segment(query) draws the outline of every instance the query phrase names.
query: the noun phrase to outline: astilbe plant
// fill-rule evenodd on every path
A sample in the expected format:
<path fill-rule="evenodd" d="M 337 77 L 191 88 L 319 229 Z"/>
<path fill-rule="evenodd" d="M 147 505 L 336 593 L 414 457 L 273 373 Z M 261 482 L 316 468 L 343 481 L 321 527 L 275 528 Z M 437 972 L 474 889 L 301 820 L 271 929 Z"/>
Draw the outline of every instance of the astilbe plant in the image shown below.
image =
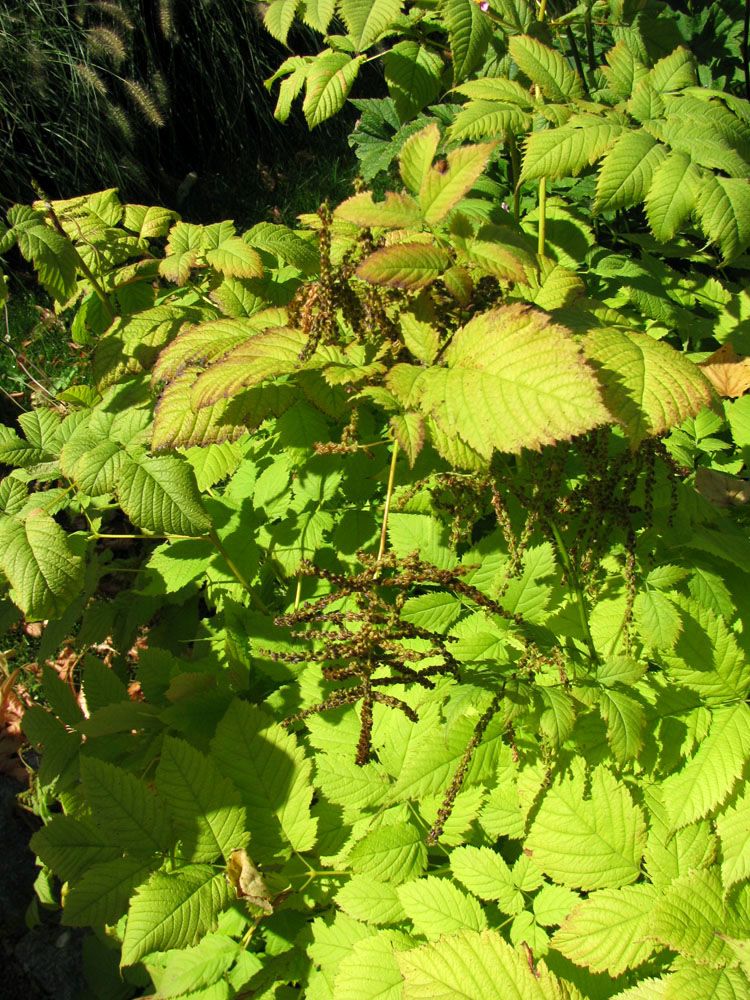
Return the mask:
<path fill-rule="evenodd" d="M 121 203 L 115 192 L 12 208 L 0 247 L 17 244 L 59 303 L 76 305 L 75 335 L 93 346 L 93 385 L 72 387 L 1 434 L 0 458 L 14 470 L 0 483 L 0 567 L 7 583 L 4 613 L 45 621 L 41 658 L 67 640 L 76 664 L 71 687 L 44 670 L 45 703 L 26 712 L 25 735 L 42 756 L 31 787 L 45 825 L 33 837 L 44 898 L 59 902 L 64 924 L 91 928 L 99 995 L 411 999 L 430 996 L 588 1000 L 747 995 L 750 871 L 744 779 L 749 755 L 747 464 L 750 422 L 741 204 L 747 184 L 742 99 L 697 86 L 691 58 L 658 51 L 650 13 L 617 6 L 575 12 L 541 25 L 524 3 L 478 5 L 448 1 L 398 19 L 398 3 L 338 7 L 352 40 L 319 60 L 289 64 L 284 100 L 305 83 L 308 117 L 328 107 L 315 76 L 324 69 L 335 91 L 371 44 L 396 36 L 386 75 L 401 119 L 397 189 L 378 201 L 368 190 L 302 219 L 300 228 L 189 224 L 165 210 Z M 469 103 L 418 121 L 401 81 L 415 60 L 440 81 L 446 29 L 456 83 Z M 679 165 L 697 172 L 718 199 L 673 184 L 672 241 L 662 253 L 657 180 Z M 649 147 L 652 170 L 627 173 L 617 217 L 601 204 L 616 164 L 631 145 Z M 726 138 L 705 145 L 682 151 L 675 118 L 702 116 Z M 549 136 L 562 144 L 544 159 L 561 197 L 530 173 Z M 456 125 L 481 112 L 492 125 L 465 144 Z M 295 11 L 275 0 L 267 17 L 279 34 Z M 660 6 L 656 23 L 664 38 L 683 21 Z M 560 150 L 571 149 L 570 173 L 586 175 L 565 187 Z M 568 63 L 574 44 L 603 69 Z M 645 196 L 650 235 L 629 209 Z M 592 191 L 602 221 L 586 216 Z"/>

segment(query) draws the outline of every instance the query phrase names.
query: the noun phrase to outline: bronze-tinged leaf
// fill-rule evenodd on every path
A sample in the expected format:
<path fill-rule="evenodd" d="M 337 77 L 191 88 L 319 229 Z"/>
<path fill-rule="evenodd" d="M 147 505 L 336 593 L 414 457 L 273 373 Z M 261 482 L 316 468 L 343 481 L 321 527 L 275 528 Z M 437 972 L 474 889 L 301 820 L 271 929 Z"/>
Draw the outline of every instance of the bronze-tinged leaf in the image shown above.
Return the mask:
<path fill-rule="evenodd" d="M 465 307 L 469 305 L 471 301 L 473 293 L 473 283 L 468 271 L 463 267 L 458 265 L 448 269 L 444 274 L 443 278 L 446 288 L 449 293 L 459 304 Z"/>
<path fill-rule="evenodd" d="M 696 472 L 695 479 L 695 488 L 703 497 L 715 506 L 725 508 L 731 505 L 740 505 L 750 501 L 750 482 L 704 467 L 699 467 Z"/>
<path fill-rule="evenodd" d="M 291 373 L 302 366 L 300 355 L 309 340 L 304 332 L 284 327 L 269 329 L 249 339 L 235 348 L 199 376 L 191 392 L 191 405 L 195 411 L 212 404 L 221 398 L 231 398 L 241 389 L 256 386 L 279 375 Z"/>
<path fill-rule="evenodd" d="M 421 214 L 419 206 L 415 200 L 406 194 L 387 192 L 383 202 L 374 202 L 370 191 L 366 191 L 356 194 L 339 205 L 334 214 L 335 218 L 354 223 L 361 227 L 406 228 L 419 225 L 421 221 Z"/>
<path fill-rule="evenodd" d="M 391 417 L 389 423 L 395 439 L 407 456 L 412 468 L 423 446 L 425 438 L 425 431 L 424 420 L 421 414 L 413 412 L 396 414 Z"/>
<path fill-rule="evenodd" d="M 750 357 L 737 355 L 731 342 L 727 341 L 707 359 L 699 364 L 700 368 L 721 397 L 738 398 L 750 389 Z"/>
<path fill-rule="evenodd" d="M 409 289 L 418 289 L 428 285 L 450 266 L 451 262 L 449 255 L 439 247 L 413 242 L 388 246 L 376 251 L 359 264 L 356 273 L 357 277 L 374 284 Z"/>

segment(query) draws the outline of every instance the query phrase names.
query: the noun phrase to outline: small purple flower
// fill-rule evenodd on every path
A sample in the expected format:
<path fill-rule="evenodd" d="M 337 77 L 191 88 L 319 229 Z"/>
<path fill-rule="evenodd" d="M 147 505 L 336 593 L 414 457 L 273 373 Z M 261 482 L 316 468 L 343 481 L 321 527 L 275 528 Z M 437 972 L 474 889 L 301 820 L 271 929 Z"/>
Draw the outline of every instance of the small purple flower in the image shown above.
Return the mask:
<path fill-rule="evenodd" d="M 501 207 L 504 211 L 509 212 L 510 210 L 509 206 L 507 202 L 503 201 L 501 204 Z"/>
<path fill-rule="evenodd" d="M 489 4 L 488 0 L 481 0 L 480 5 L 479 3 L 480 8 L 483 12 L 487 12 L 489 9 Z"/>

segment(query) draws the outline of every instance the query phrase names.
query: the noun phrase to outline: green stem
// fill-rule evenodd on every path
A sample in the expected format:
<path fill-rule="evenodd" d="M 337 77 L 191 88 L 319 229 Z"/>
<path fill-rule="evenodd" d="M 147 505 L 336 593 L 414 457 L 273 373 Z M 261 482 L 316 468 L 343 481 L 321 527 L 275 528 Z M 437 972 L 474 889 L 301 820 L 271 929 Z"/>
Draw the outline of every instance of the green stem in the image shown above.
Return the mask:
<path fill-rule="evenodd" d="M 589 625 L 587 604 L 581 583 L 573 566 L 566 546 L 559 528 L 555 521 L 550 518 L 549 522 L 566 575 L 569 587 L 575 596 L 579 617 L 592 665 L 596 666 L 600 663 Z"/>
<path fill-rule="evenodd" d="M 377 564 L 380 565 L 385 551 L 387 527 L 387 524 L 395 478 L 396 466 L 399 448 L 398 441 L 394 439 L 392 456 L 384 510 L 381 530 L 380 541 L 377 559 Z"/>
<path fill-rule="evenodd" d="M 566 35 L 577 71 L 582 81 L 586 97 L 590 99 L 590 95 L 580 55 L 574 35 L 569 24 L 565 30 Z"/>
<path fill-rule="evenodd" d="M 543 21 L 546 13 L 547 0 L 540 0 L 539 9 L 537 15 L 537 21 Z"/>
<path fill-rule="evenodd" d="M 539 181 L 539 214 L 538 237 L 538 256 L 544 256 L 545 243 L 546 239 L 546 177 L 541 177 Z"/>
<path fill-rule="evenodd" d="M 269 610 L 260 598 L 255 590 L 247 580 L 231 558 L 229 554 L 216 533 L 212 530 L 206 538 L 212 543 L 224 560 L 234 576 L 241 585 L 247 592 L 256 608 L 264 614 L 270 614 Z"/>
<path fill-rule="evenodd" d="M 589 67 L 589 84 L 591 85 L 597 69 L 597 63 L 594 49 L 591 14 L 591 3 L 589 3 L 584 16 L 584 21 L 587 49 L 587 59 Z"/>
<path fill-rule="evenodd" d="M 520 158 L 516 139 L 515 135 L 511 135 L 508 144 L 511 167 L 511 178 L 513 190 L 513 212 L 516 223 L 518 223 L 520 206 Z"/>

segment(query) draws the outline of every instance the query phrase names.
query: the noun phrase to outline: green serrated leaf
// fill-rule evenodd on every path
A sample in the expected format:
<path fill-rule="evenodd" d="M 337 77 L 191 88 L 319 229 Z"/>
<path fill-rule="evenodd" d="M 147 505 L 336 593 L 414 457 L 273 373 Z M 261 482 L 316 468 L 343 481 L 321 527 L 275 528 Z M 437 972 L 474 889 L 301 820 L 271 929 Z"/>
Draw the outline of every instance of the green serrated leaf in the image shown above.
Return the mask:
<path fill-rule="evenodd" d="M 365 938 L 354 943 L 353 953 L 343 959 L 338 968 L 334 983 L 335 997 L 339 1000 L 402 1000 L 402 978 L 395 954 L 411 947 L 413 941 L 404 933 L 392 931 L 383 931 L 372 937 Z"/>
<path fill-rule="evenodd" d="M 166 852 L 172 843 L 173 837 L 169 822 L 158 799 L 149 792 L 145 784 L 134 776 L 121 768 L 92 757 L 84 757 L 81 761 L 81 775 L 84 796 L 98 822 L 107 828 L 110 834 L 121 847 L 146 855 L 156 852 Z"/>
<path fill-rule="evenodd" d="M 340 0 L 339 9 L 353 43 L 355 52 L 363 52 L 388 28 L 400 12 L 401 6 L 399 0 Z"/>
<path fill-rule="evenodd" d="M 621 40 L 611 49 L 607 52 L 605 57 L 608 65 L 601 67 L 609 88 L 617 97 L 625 99 L 630 97 L 638 81 L 648 76 L 648 69 L 633 52 L 626 42 Z"/>
<path fill-rule="evenodd" d="M 220 242 L 216 247 L 206 251 L 206 261 L 222 274 L 230 277 L 243 278 L 261 277 L 263 273 L 263 268 L 259 255 L 241 238 L 237 236 L 230 236 Z"/>
<path fill-rule="evenodd" d="M 594 163 L 610 148 L 622 131 L 622 126 L 616 121 L 591 114 L 574 116 L 568 123 L 559 128 L 529 133 L 525 143 L 521 181 L 545 177 L 552 179 L 578 175 L 582 169 Z"/>
<path fill-rule="evenodd" d="M 462 147 L 447 154 L 444 168 L 429 167 L 422 181 L 419 193 L 419 201 L 424 218 L 428 225 L 434 225 L 443 219 L 469 191 L 486 166 L 490 156 L 496 147 L 496 142 Z"/>
<path fill-rule="evenodd" d="M 33 263 L 38 272 L 39 281 L 57 302 L 65 303 L 77 292 L 77 272 L 78 258 L 72 243 L 65 237 L 45 224 L 33 224 L 16 230 L 18 247 L 25 258 Z"/>
<path fill-rule="evenodd" d="M 411 823 L 399 823 L 373 830 L 355 844 L 347 858 L 347 863 L 355 873 L 366 875 L 378 881 L 396 884 L 418 877 L 425 869 L 427 862 L 427 854 L 422 832 Z"/>
<path fill-rule="evenodd" d="M 142 885 L 131 900 L 122 948 L 121 965 L 127 966 L 136 964 L 143 956 L 155 951 L 190 948 L 197 944 L 204 935 L 216 927 L 220 913 L 229 906 L 234 895 L 223 871 L 217 872 L 209 865 L 189 865 L 171 874 L 156 872 L 147 883 Z"/>
<path fill-rule="evenodd" d="M 140 856 L 120 857 L 110 861 L 94 863 L 87 867 L 82 877 L 69 887 L 64 900 L 62 923 L 68 926 L 86 927 L 116 924 L 126 911 L 134 890 L 148 878 L 150 871 L 149 863 Z"/>
<path fill-rule="evenodd" d="M 662 793 L 657 786 L 650 786 L 645 797 L 649 812 L 649 829 L 645 857 L 646 866 L 650 879 L 655 885 L 664 886 L 690 871 L 706 867 L 714 861 L 716 850 L 716 839 L 708 821 L 700 821 L 673 832 L 669 815 L 664 805 Z"/>
<path fill-rule="evenodd" d="M 450 863 L 451 869 L 456 878 L 480 899 L 497 902 L 499 908 L 503 913 L 516 914 L 524 908 L 524 899 L 515 882 L 512 872 L 500 854 L 488 847 L 464 846 L 451 852 Z"/>
<path fill-rule="evenodd" d="M 750 879 L 750 853 L 748 849 L 748 831 L 750 831 L 750 790 L 742 786 L 737 796 L 728 803 L 716 818 L 716 828 L 720 839 L 722 859 L 722 881 L 726 892 L 738 882 Z"/>
<path fill-rule="evenodd" d="M 682 621 L 673 603 L 659 591 L 649 590 L 640 592 L 636 597 L 633 608 L 633 613 L 636 626 L 640 635 L 649 646 L 656 649 L 673 649 L 682 630 Z"/>
<path fill-rule="evenodd" d="M 625 132 L 614 141 L 602 162 L 597 179 L 596 194 L 593 208 L 594 212 L 609 211 L 638 204 L 644 199 L 651 188 L 654 172 L 667 156 L 667 149 L 642 129 Z"/>
<path fill-rule="evenodd" d="M 511 997 L 521 1000 L 557 1000 L 564 996 L 569 1000 L 581 1000 L 581 993 L 570 983 L 563 985 L 541 964 L 532 969 L 524 950 L 511 947 L 497 931 L 459 931 L 458 933 L 398 954 L 397 959 L 404 979 L 403 1000 L 499 1000 Z"/>
<path fill-rule="evenodd" d="M 477 900 L 466 894 L 446 879 L 428 875 L 424 878 L 410 881 L 398 888 L 397 894 L 407 916 L 412 922 L 417 933 L 433 940 L 445 934 L 452 934 L 463 929 L 478 931 L 484 930 L 487 925 L 485 914 Z"/>
<path fill-rule="evenodd" d="M 363 61 L 363 55 L 353 58 L 345 52 L 333 52 L 329 50 L 318 55 L 308 69 L 306 77 L 306 93 L 303 105 L 303 110 L 308 126 L 312 128 L 334 115 L 342 108 Z"/>
<path fill-rule="evenodd" d="M 11 596 L 30 622 L 60 616 L 82 589 L 85 567 L 80 536 L 70 536 L 47 514 L 37 509 L 28 514 L 23 521 L 6 519 L 0 528 L 0 566 L 12 585 Z"/>
<path fill-rule="evenodd" d="M 401 923 L 406 915 L 399 899 L 396 886 L 364 875 L 353 875 L 336 894 L 336 904 L 352 918 L 368 923 L 378 925 Z"/>
<path fill-rule="evenodd" d="M 525 35 L 517 35 L 509 38 L 508 42 L 511 55 L 522 71 L 535 83 L 539 85 L 544 95 L 552 101 L 564 103 L 572 99 L 580 99 L 584 97 L 582 81 L 576 72 L 570 69 L 564 58 L 556 51 L 547 47 L 533 37 Z"/>
<path fill-rule="evenodd" d="M 443 65 L 442 59 L 438 53 L 414 40 L 405 40 L 399 42 L 388 51 L 384 58 L 384 71 L 389 94 L 393 102 L 400 121 L 404 123 L 408 122 L 423 108 L 435 99 L 439 92 Z"/>
<path fill-rule="evenodd" d="M 273 0 L 266 9 L 263 17 L 265 26 L 271 35 L 285 45 L 288 33 L 301 0 Z"/>
<path fill-rule="evenodd" d="M 582 777 L 561 778 L 554 782 L 544 795 L 526 841 L 526 850 L 530 852 L 533 861 L 554 880 L 570 887 L 588 890 L 619 887 L 635 881 L 640 876 L 640 863 L 646 840 L 646 828 L 641 809 L 634 804 L 626 787 L 617 781 L 605 767 L 600 766 L 592 773 L 589 798 L 584 797 L 584 782 Z"/>
<path fill-rule="evenodd" d="M 732 951 L 716 932 L 726 927 L 726 921 L 721 883 L 716 869 L 706 869 L 677 878 L 655 901 L 651 914 L 650 935 L 665 946 L 690 957 L 700 964 L 710 965 L 715 968 L 732 961 Z"/>
<path fill-rule="evenodd" d="M 479 315 L 456 332 L 444 356 L 447 366 L 425 369 L 421 375 L 422 394 L 419 408 L 433 416 L 446 433 L 455 434 L 488 460 L 494 448 L 502 452 L 519 453 L 524 447 L 539 448 L 611 420 L 602 404 L 592 371 L 586 366 L 574 341 L 565 329 L 552 324 L 548 316 L 527 306 L 513 305 Z"/>
<path fill-rule="evenodd" d="M 750 752 L 750 709 L 745 703 L 714 710 L 709 734 L 703 741 L 694 757 L 679 771 L 663 781 L 660 788 L 670 818 L 672 829 L 676 830 L 708 815 L 711 811 L 725 802 L 740 776 Z"/>
<path fill-rule="evenodd" d="M 334 216 L 363 227 L 406 228 L 418 226 L 421 220 L 419 205 L 409 195 L 387 192 L 383 202 L 374 202 L 371 192 L 361 192 L 341 203 L 335 210 Z"/>
<path fill-rule="evenodd" d="M 211 529 L 211 521 L 204 508 L 192 468 L 187 462 L 172 455 L 135 459 L 129 454 L 124 457 L 117 486 L 117 495 L 123 510 L 133 523 L 144 531 L 156 534 L 194 536 L 207 534 Z"/>
<path fill-rule="evenodd" d="M 650 81 L 655 90 L 661 93 L 683 89 L 697 84 L 696 74 L 695 59 L 692 53 L 681 45 L 671 53 L 658 61 L 654 66 L 649 75 Z"/>
<path fill-rule="evenodd" d="M 63 882 L 77 881 L 85 872 L 97 864 L 110 862 L 119 857 L 120 850 L 105 833 L 88 817 L 53 816 L 47 824 L 33 834 L 30 843 L 32 849 L 47 867 L 51 868 Z"/>
<path fill-rule="evenodd" d="M 633 333 L 610 328 L 592 330 L 584 340 L 584 350 L 596 371 L 602 385 L 605 401 L 615 419 L 622 423 L 634 448 L 648 436 L 658 435 L 694 415 L 711 402 L 712 392 L 709 382 L 697 367 L 667 344 L 645 334 Z"/>
<path fill-rule="evenodd" d="M 155 788 L 167 803 L 177 837 L 181 840 L 182 855 L 190 862 L 213 862 L 221 855 L 227 862 L 234 851 L 244 847 L 247 841 L 245 809 L 240 805 L 240 796 L 233 784 L 222 775 L 211 759 L 205 756 L 184 741 L 166 736 L 164 740 L 161 758 L 155 775 Z"/>
<path fill-rule="evenodd" d="M 440 132 L 436 124 L 432 123 L 407 139 L 402 148 L 399 163 L 401 176 L 407 188 L 414 194 L 418 193 L 430 168 L 440 142 Z"/>
<path fill-rule="evenodd" d="M 607 726 L 607 738 L 615 758 L 620 764 L 637 757 L 643 745 L 644 739 L 643 732 L 646 720 L 644 707 L 637 701 L 625 693 L 612 689 L 601 690 L 599 701 L 599 711 Z"/>
<path fill-rule="evenodd" d="M 656 239 L 665 242 L 673 239 L 694 208 L 703 179 L 701 172 L 686 153 L 672 151 L 654 170 L 652 180 L 646 198 L 645 210 L 649 224 Z"/>
<path fill-rule="evenodd" d="M 615 978 L 625 971 L 642 965 L 651 955 L 655 946 L 653 941 L 648 940 L 651 912 L 659 893 L 653 886 L 645 884 L 614 889 L 606 889 L 591 894 L 586 900 L 580 901 L 564 920 L 550 944 L 577 965 L 586 967 L 595 973 L 604 973 Z"/>
<path fill-rule="evenodd" d="M 480 63 L 486 50 L 492 33 L 490 21 L 472 0 L 449 0 L 443 5 L 442 13 L 448 32 L 452 56 L 454 85 L 459 83 L 472 73 Z"/>
<path fill-rule="evenodd" d="M 725 263 L 729 263 L 745 250 L 750 243 L 750 181 L 743 178 L 724 177 L 704 174 L 701 180 L 696 210 L 697 217 L 704 232 L 710 239 L 719 245 Z"/>
<path fill-rule="evenodd" d="M 219 724 L 212 745 L 213 758 L 241 792 L 247 809 L 247 824 L 251 835 L 252 853 L 256 862 L 272 858 L 288 845 L 300 852 L 311 850 L 316 838 L 316 822 L 310 815 L 312 788 L 310 781 L 311 762 L 306 760 L 294 737 L 244 702 L 234 701 Z"/>

